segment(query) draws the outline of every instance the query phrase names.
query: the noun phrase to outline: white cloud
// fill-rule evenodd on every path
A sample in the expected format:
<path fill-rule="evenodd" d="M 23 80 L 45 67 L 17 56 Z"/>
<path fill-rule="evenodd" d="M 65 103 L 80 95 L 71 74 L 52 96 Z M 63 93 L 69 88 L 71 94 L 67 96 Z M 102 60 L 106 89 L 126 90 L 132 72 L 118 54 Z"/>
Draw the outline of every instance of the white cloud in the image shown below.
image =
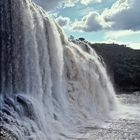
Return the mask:
<path fill-rule="evenodd" d="M 119 31 L 112 31 L 106 32 L 105 38 L 108 39 L 118 39 L 125 36 L 129 36 L 132 35 L 130 36 L 135 35 L 140 35 L 140 31 L 135 32 L 131 30 L 121 30 Z"/>
<path fill-rule="evenodd" d="M 60 26 L 65 27 L 63 26 L 68 26 L 70 23 L 70 18 L 66 17 L 65 17 L 60 16 L 56 18 L 56 20 L 59 24 Z"/>
<path fill-rule="evenodd" d="M 76 20 L 71 24 L 71 28 L 74 30 L 79 30 L 87 32 L 97 31 L 105 29 L 106 30 L 126 30 L 123 32 L 121 31 L 113 33 L 115 32 L 109 32 L 108 35 L 112 33 L 114 37 L 116 37 L 120 35 L 126 35 L 132 33 L 130 30 L 136 31 L 140 30 L 140 1 L 138 0 L 118 0 L 110 7 L 112 8 L 107 8 L 101 13 L 99 13 L 95 11 L 91 11 L 80 20 Z M 60 3 L 68 6 L 74 6 L 78 3 L 80 3 L 86 5 L 90 4 L 91 3 L 100 2 L 103 0 L 33 0 L 48 10 L 52 10 L 60 5 Z M 66 26 L 69 25 L 70 21 L 71 20 L 67 17 L 63 17 L 61 16 L 57 18 L 58 23 L 62 26 Z"/>
<path fill-rule="evenodd" d="M 138 0 L 118 0 L 118 1 L 114 3 L 110 9 L 106 9 L 102 14 L 101 16 L 102 16 L 107 23 L 111 25 L 111 29 L 118 30 L 122 29 L 127 30 L 140 30 L 140 1 Z"/>
<path fill-rule="evenodd" d="M 132 42 L 134 43 L 130 42 L 130 41 L 132 37 L 136 35 L 139 36 L 140 36 L 140 31 L 135 31 L 135 32 L 131 30 L 122 30 L 120 31 L 114 31 L 106 32 L 105 37 L 105 38 L 109 44 L 110 43 L 123 44 L 124 44 L 128 47 L 130 47 L 134 49 L 140 49 L 140 42 Z M 125 41 L 119 41 L 124 39 L 122 38 L 124 37 L 131 38 L 126 40 L 129 40 L 127 42 Z"/>
<path fill-rule="evenodd" d="M 131 48 L 135 49 L 139 49 L 140 51 L 140 43 L 135 43 L 129 42 L 131 43 L 127 43 L 126 45 Z"/>
<path fill-rule="evenodd" d="M 87 5 L 91 3 L 99 3 L 103 0 L 80 0 L 81 4 Z"/>
<path fill-rule="evenodd" d="M 100 23 L 101 23 L 101 20 L 99 14 L 96 12 L 90 12 L 89 14 L 83 17 L 81 21 L 75 21 L 72 26 L 73 29 L 76 30 L 81 30 L 82 31 L 89 32 L 101 30 L 102 26 Z"/>
<path fill-rule="evenodd" d="M 110 7 L 112 8 L 106 9 L 101 13 L 100 14 L 95 11 L 90 12 L 90 13 L 85 16 L 84 17 L 81 21 L 76 21 L 74 24 L 74 28 L 72 28 L 77 30 L 77 29 L 89 32 L 90 31 L 96 31 L 104 29 L 109 30 L 131 30 L 135 31 L 140 30 L 140 1 L 138 0 L 118 0 Z"/>
<path fill-rule="evenodd" d="M 64 8 L 67 7 L 73 7 L 78 3 L 80 3 L 84 5 L 87 5 L 91 3 L 99 3 L 103 0 L 33 0 L 33 1 L 44 8 L 44 9 L 49 10 L 53 10 L 59 6 L 61 5 L 62 6 L 63 4 Z"/>

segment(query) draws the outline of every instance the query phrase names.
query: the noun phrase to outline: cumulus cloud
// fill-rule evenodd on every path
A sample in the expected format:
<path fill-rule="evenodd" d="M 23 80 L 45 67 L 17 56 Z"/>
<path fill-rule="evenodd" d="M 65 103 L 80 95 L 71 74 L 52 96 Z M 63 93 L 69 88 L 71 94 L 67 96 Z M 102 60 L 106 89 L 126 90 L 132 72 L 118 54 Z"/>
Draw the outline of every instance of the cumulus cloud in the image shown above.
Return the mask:
<path fill-rule="evenodd" d="M 140 12 L 140 2 L 137 0 L 117 0 L 112 6 L 111 8 L 105 9 L 102 13 L 98 13 L 95 11 L 90 12 L 90 13 L 83 17 L 80 21 L 76 21 L 73 25 L 73 29 L 87 31 L 87 32 L 92 31 L 96 31 L 104 29 L 109 30 L 131 30 L 135 31 L 140 30 L 140 16 L 139 18 Z"/>
<path fill-rule="evenodd" d="M 139 19 L 140 12 L 140 4 L 139 0 L 119 0 L 115 3 L 114 3 L 110 9 L 106 9 L 102 14 L 101 16 L 103 17 L 106 22 L 111 24 L 112 29 L 126 29 L 124 30 L 129 29 L 136 31 L 134 30 L 140 30 L 140 17 Z"/>
<path fill-rule="evenodd" d="M 81 4 L 87 5 L 91 3 L 99 3 L 103 0 L 80 0 Z"/>
<path fill-rule="evenodd" d="M 140 4 L 139 0 L 118 0 L 110 7 L 112 8 L 107 8 L 101 13 L 99 13 L 95 11 L 91 11 L 80 20 L 76 20 L 71 26 L 72 26 L 74 30 L 80 30 L 88 32 L 102 30 L 102 29 L 111 30 L 131 30 L 135 31 L 140 30 L 140 16 L 139 18 L 140 12 Z M 36 3 L 40 5 L 44 8 L 48 10 L 52 10 L 54 9 L 63 3 L 63 6 L 74 6 L 78 3 L 80 3 L 84 5 L 89 5 L 87 4 L 98 2 L 98 3 L 102 1 L 103 0 L 34 0 Z M 69 22 L 69 18 L 65 18 L 61 17 L 57 19 L 60 25 L 63 26 Z"/>
<path fill-rule="evenodd" d="M 91 3 L 99 3 L 103 0 L 33 0 L 33 1 L 44 8 L 44 9 L 48 10 L 52 10 L 61 5 L 62 6 L 63 4 L 64 8 L 67 7 L 73 7 L 78 3 L 80 3 L 84 5 L 87 5 Z"/>
<path fill-rule="evenodd" d="M 101 20 L 99 14 L 96 12 L 90 12 L 89 14 L 83 17 L 81 21 L 75 21 L 72 26 L 73 29 L 76 30 L 80 30 L 88 32 L 97 31 L 102 29 L 102 25 L 100 24 Z"/>
<path fill-rule="evenodd" d="M 70 18 L 61 16 L 60 16 L 56 18 L 56 20 L 59 24 L 60 26 L 65 27 L 63 26 L 68 26 L 70 23 Z"/>
<path fill-rule="evenodd" d="M 103 1 L 101 0 L 65 0 L 64 4 L 65 2 L 64 7 L 64 8 L 67 7 L 73 7 L 78 3 L 85 5 L 87 5 L 93 3 L 99 3 Z"/>

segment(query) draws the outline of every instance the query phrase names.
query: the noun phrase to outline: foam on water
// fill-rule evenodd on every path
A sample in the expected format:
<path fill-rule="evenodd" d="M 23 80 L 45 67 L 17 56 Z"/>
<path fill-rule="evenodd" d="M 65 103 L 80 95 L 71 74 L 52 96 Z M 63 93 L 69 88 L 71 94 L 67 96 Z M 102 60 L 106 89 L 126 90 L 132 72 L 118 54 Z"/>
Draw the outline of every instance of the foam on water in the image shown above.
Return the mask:
<path fill-rule="evenodd" d="M 13 0 L 12 3 L 8 0 L 0 1 L 1 6 L 0 13 L 1 17 L 0 32 L 4 35 L 1 35 L 0 59 L 1 59 L 0 79 L 1 83 L 0 96 L 1 96 L 0 100 L 1 106 L 0 110 L 1 120 L 1 127 L 8 130 L 16 139 L 21 140 L 31 139 L 36 140 L 64 140 L 73 138 L 77 139 L 84 136 L 88 137 L 88 134 L 81 134 L 86 128 L 93 127 L 97 127 L 101 126 L 103 122 L 111 117 L 111 112 L 116 111 L 117 102 L 113 86 L 99 57 L 93 49 L 92 50 L 88 44 L 77 45 L 68 41 L 60 28 L 53 20 L 49 18 L 48 14 L 29 0 Z M 88 53 L 83 50 L 83 46 L 88 49 Z"/>

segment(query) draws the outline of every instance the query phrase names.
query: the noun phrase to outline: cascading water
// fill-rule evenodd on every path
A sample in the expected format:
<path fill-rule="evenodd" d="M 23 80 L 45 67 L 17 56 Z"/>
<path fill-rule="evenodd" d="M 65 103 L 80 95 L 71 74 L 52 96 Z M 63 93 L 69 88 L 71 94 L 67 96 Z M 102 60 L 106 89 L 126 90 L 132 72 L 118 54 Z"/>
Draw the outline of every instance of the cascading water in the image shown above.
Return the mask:
<path fill-rule="evenodd" d="M 78 137 L 83 137 L 82 133 L 84 133 L 87 127 L 93 127 L 98 125 L 102 122 L 110 117 L 111 112 L 116 109 L 117 102 L 113 87 L 97 54 L 87 44 L 77 45 L 66 40 L 61 30 L 55 22 L 49 18 L 46 12 L 29 0 L 4 0 L 0 2 L 0 78 L 0 127 L 8 132 L 12 137 L 12 139 L 25 140 L 57 140 L 78 139 Z M 82 47 L 86 47 L 89 51 L 88 53 L 82 50 Z"/>

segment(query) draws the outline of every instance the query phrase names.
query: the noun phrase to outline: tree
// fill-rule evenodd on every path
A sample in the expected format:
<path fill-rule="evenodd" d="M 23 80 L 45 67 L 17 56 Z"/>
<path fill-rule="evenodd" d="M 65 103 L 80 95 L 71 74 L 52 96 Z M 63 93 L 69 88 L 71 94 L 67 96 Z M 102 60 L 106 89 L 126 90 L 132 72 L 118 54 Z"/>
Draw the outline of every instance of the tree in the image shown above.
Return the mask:
<path fill-rule="evenodd" d="M 83 37 L 79 38 L 80 41 L 85 41 L 85 38 L 81 38 Z"/>

